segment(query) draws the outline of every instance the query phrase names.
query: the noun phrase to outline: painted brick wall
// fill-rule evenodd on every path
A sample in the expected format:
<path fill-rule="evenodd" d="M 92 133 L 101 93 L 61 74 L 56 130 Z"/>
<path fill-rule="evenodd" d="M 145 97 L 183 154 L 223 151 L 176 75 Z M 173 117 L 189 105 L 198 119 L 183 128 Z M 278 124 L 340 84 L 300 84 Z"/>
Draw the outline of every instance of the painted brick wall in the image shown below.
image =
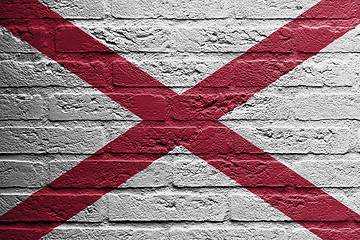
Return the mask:
<path fill-rule="evenodd" d="M 42 188 L 92 154 L 141 121 L 141 119 L 1 26 L 0 38 L 0 213 L 4 214 L 33 193 Z M 221 122 L 356 212 L 360 213 L 360 31 L 358 26 L 285 75 L 221 118 Z M 179 94 L 190 88 L 316 4 L 320 0 L 180 0 L 73 0 L 40 0 L 48 7 Z M 175 240 L 202 239 L 319 239 L 317 236 L 183 147 L 177 147 L 167 155 L 155 161 L 147 168 L 46 235 L 43 239 L 168 239 Z M 82 52 L 81 47 L 66 44 L 59 39 L 69 32 L 68 26 L 55 30 L 55 48 L 57 52 L 66 53 Z M 354 18 L 352 13 L 358 0 L 344 0 L 345 13 L 340 18 L 345 21 Z M 98 63 L 88 64 L 77 62 L 79 73 L 97 67 Z M 116 67 L 114 73 L 97 85 L 109 86 L 118 84 L 112 79 L 116 72 Z M 321 201 L 321 196 L 308 195 L 299 200 L 308 202 Z M 100 67 L 93 79 L 103 75 Z M 340 216 L 333 221 L 349 221 Z M 333 232 L 336 240 L 336 230 L 322 229 Z M 12 225 L 1 225 L 6 229 Z"/>

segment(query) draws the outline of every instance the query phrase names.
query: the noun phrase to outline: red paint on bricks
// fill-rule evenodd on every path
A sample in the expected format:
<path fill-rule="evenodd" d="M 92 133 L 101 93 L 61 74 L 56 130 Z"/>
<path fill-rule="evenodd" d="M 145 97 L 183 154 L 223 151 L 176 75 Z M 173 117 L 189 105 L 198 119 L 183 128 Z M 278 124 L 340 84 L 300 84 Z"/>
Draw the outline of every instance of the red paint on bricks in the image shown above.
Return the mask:
<path fill-rule="evenodd" d="M 323 239 L 355 239 L 358 226 L 353 220 L 359 220 L 359 215 L 336 200 L 216 120 L 282 76 L 344 34 L 359 24 L 359 5 L 352 1 L 348 1 L 356 9 L 349 14 L 342 9 L 343 1 L 337 2 L 324 0 L 253 47 L 246 53 L 232 61 L 180 96 L 175 93 L 156 80 L 36 1 L 8 1 L 1 4 L 1 24 L 16 35 L 36 48 L 143 119 L 144 121 L 120 136 L 98 152 L 121 153 L 116 157 L 108 158 L 107 155 L 96 155 L 84 160 L 75 167 L 0 217 L 0 221 L 4 223 L 0 237 L 8 239 L 38 239 L 82 210 L 145 168 L 153 161 L 166 154 L 180 144 L 211 164 L 242 185 Z M 100 64 L 85 72 L 78 72 L 75 62 Z M 343 18 L 344 14 L 357 18 L 346 20 L 336 20 L 336 15 Z M 105 73 L 97 79 L 93 77 L 99 67 Z M 306 16 L 324 16 L 325 19 L 311 20 Z M 340 230 L 337 232 L 320 230 L 319 227 Z M 333 19 L 327 19 L 329 8 Z M 106 79 L 113 76 L 113 85 Z M 225 163 L 217 160 L 224 159 L 223 155 L 227 155 Z M 331 221 L 347 221 L 335 224 Z M 133 97 L 124 98 L 124 93 Z M 241 153 L 248 154 L 248 160 Z M 287 186 L 279 189 L 273 186 Z M 330 26 L 324 28 L 317 24 Z"/>

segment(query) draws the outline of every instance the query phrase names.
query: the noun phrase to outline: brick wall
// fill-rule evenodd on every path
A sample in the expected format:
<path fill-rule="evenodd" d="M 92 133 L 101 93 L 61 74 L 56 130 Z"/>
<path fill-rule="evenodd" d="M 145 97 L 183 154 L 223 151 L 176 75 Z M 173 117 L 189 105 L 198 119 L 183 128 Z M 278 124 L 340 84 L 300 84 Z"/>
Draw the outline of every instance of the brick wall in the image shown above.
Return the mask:
<path fill-rule="evenodd" d="M 138 123 L 141 119 L 2 27 L 0 33 L 0 210 L 3 214 Z M 360 214 L 360 120 L 360 30 L 358 26 L 285 75 L 221 118 L 221 122 L 356 212 Z M 320 0 L 278 0 L 274 1 L 256 0 L 167 0 L 146 1 L 142 0 L 41 0 L 41 2 L 176 92 L 181 94 L 317 3 Z M 157 160 L 144 170 L 45 236 L 44 239 L 234 239 L 319 239 L 318 237 L 183 147 L 177 147 L 167 155 Z M 56 39 L 70 31 L 66 27 L 55 29 L 55 48 L 58 53 L 81 52 L 81 47 L 67 45 Z M 97 65 L 77 63 L 79 71 L 87 71 Z M 352 19 L 352 6 L 343 5 L 348 8 L 342 19 Z M 304 196 L 303 201 L 320 201 L 321 196 Z M 104 87 L 115 83 L 110 75 L 108 81 L 101 83 Z M 340 217 L 335 221 L 347 221 Z"/>

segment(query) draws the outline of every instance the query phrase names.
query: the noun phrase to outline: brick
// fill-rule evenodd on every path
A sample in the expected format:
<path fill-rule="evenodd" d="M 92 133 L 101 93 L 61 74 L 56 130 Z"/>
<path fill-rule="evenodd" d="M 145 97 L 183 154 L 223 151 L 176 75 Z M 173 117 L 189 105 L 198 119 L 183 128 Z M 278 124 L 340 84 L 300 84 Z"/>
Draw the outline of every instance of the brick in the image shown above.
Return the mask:
<path fill-rule="evenodd" d="M 247 27 L 221 27 L 207 28 L 194 27 L 192 28 L 179 28 L 176 35 L 176 50 L 183 52 L 244 52 L 254 45 L 258 43 L 275 31 L 276 27 L 267 26 Z M 284 41 L 283 45 L 287 45 L 292 39 Z M 288 48 L 284 48 L 284 52 L 288 52 Z"/>
<path fill-rule="evenodd" d="M 174 175 L 173 184 L 177 187 L 228 187 L 239 186 L 239 184 L 234 181 L 221 172 L 204 161 L 199 159 L 200 160 L 177 160 L 174 164 L 174 172 L 173 170 Z"/>
<path fill-rule="evenodd" d="M 107 45 L 114 51 L 123 53 L 134 52 L 166 53 L 174 51 L 198 53 L 238 53 L 247 51 L 249 48 L 260 42 L 266 37 L 278 29 L 278 24 L 276 21 L 273 25 L 257 24 L 253 24 L 253 26 L 213 26 L 212 28 L 199 26 L 188 27 L 180 26 L 167 26 L 155 25 L 153 26 L 145 25 L 141 27 L 119 26 L 110 26 L 106 28 L 81 26 L 85 31 L 90 33 L 98 39 L 105 41 Z M 356 28 L 344 36 L 328 46 L 321 52 L 359 52 L 358 45 L 356 39 L 358 28 Z M 81 52 L 99 50 L 104 51 L 100 48 L 84 43 L 80 45 L 74 44 L 61 44 L 57 41 L 56 50 L 60 52 Z M 277 50 L 286 53 L 293 51 L 295 42 L 294 37 L 284 39 L 281 44 L 282 48 Z M 319 28 L 318 32 L 312 31 L 311 34 L 323 34 L 323 31 L 331 32 L 338 30 L 332 27 Z M 58 39 L 65 34 L 69 34 L 68 28 L 59 28 L 57 32 Z M 298 45 L 298 51 L 309 52 L 309 45 Z"/>
<path fill-rule="evenodd" d="M 0 94 L 0 110 L 1 114 L 0 116 L 0 120 L 20 120 L 41 119 L 42 115 L 44 111 L 44 101 L 40 95 L 32 95 L 21 94 L 17 95 L 13 94 Z"/>
<path fill-rule="evenodd" d="M 8 187 L 43 187 L 47 182 L 47 175 L 46 168 L 43 163 L 37 162 L 18 161 L 0 160 L 0 184 L 3 188 Z"/>
<path fill-rule="evenodd" d="M 154 187 L 162 187 L 169 186 L 171 183 L 172 178 L 173 170 L 170 164 L 158 160 L 154 162 L 148 167 L 134 176 L 132 177 L 119 187 L 122 188 L 131 188 Z"/>
<path fill-rule="evenodd" d="M 347 31 L 349 30 L 339 24 L 340 26 L 337 27 L 325 25 L 320 25 L 310 26 L 306 24 L 301 24 L 297 30 L 294 34 L 295 38 L 294 37 L 295 50 L 300 52 L 307 53 L 317 53 L 317 51 L 326 52 L 359 52 L 358 42 L 356 36 L 360 32 L 358 27 L 348 32 Z M 326 39 L 330 36 L 335 36 L 342 31 L 347 32 L 345 35 L 339 38 L 324 48 L 318 48 L 318 44 Z M 304 36 L 309 36 L 309 39 L 316 39 L 316 41 L 305 41 L 301 38 Z M 349 39 L 349 36 L 354 37 Z"/>
<path fill-rule="evenodd" d="M 132 154 L 135 153 L 148 154 L 146 153 L 155 154 L 166 154 L 174 148 L 176 147 L 175 141 L 180 141 L 188 139 L 195 136 L 197 133 L 195 127 L 190 126 L 186 128 L 181 127 L 177 128 L 171 127 L 171 131 L 168 127 L 141 128 L 134 132 L 133 137 L 136 141 L 128 145 L 127 141 L 117 142 L 117 144 L 112 144 L 108 149 L 109 152 L 114 153 L 128 153 Z M 114 134 L 118 136 L 123 133 L 125 128 L 114 128 L 110 127 L 110 131 L 113 130 L 115 132 L 111 133 L 113 139 Z"/>
<path fill-rule="evenodd" d="M 234 8 L 235 18 L 246 19 L 293 19 L 307 10 L 320 1 L 318 0 L 302 0 L 298 1 L 284 0 L 271 1 L 257 0 L 251 0 L 239 1 L 233 0 Z"/>
<path fill-rule="evenodd" d="M 297 67 L 289 73 L 283 76 L 272 84 L 275 86 L 285 86 L 290 87 L 294 86 L 298 87 L 302 86 L 321 87 L 348 87 L 355 86 L 359 78 L 360 71 L 359 69 L 360 55 L 356 53 L 319 53 L 319 54 L 309 59 Z"/>
<path fill-rule="evenodd" d="M 327 2 L 325 6 L 322 6 L 323 11 L 319 11 L 320 8 L 316 6 L 315 5 L 311 12 L 305 13 L 300 17 L 304 18 L 308 18 L 313 19 L 311 18 L 330 19 L 335 18 L 342 19 L 357 18 L 358 14 L 358 2 L 355 0 L 339 0 L 337 1 L 331 1 Z M 341 11 L 339 11 L 339 4 L 341 4 Z"/>
<path fill-rule="evenodd" d="M 93 204 L 89 206 L 76 215 L 67 221 L 74 222 L 102 222 L 106 218 L 107 210 L 107 200 L 106 196 L 104 196 Z M 14 207 L 19 203 L 25 200 L 30 194 L 0 194 L 0 211 L 1 215 L 8 211 Z M 72 197 L 74 196 L 66 196 L 62 195 L 58 197 L 61 202 L 61 198 Z M 39 209 L 39 211 L 44 211 L 44 209 Z M 47 209 L 46 209 L 48 211 L 52 211 Z"/>
<path fill-rule="evenodd" d="M 169 1 L 157 0 L 149 2 L 142 0 L 112 0 L 112 15 L 116 18 L 126 18 L 135 19 L 150 18 L 181 19 L 210 19 L 225 18 L 229 16 L 230 12 L 228 1 L 208 0 L 204 1 L 196 0 L 185 0 L 181 1 L 171 0 Z"/>
<path fill-rule="evenodd" d="M 358 187 L 360 184 L 360 180 L 357 176 L 360 168 L 360 163 L 355 161 L 338 160 L 340 161 L 303 161 L 297 162 L 293 164 L 287 164 L 291 169 L 295 171 L 318 187 Z"/>
<path fill-rule="evenodd" d="M 161 27 L 143 26 L 142 28 L 130 27 L 109 27 L 105 29 L 100 27 L 96 28 L 88 29 L 85 31 L 92 33 L 98 39 L 105 40 L 108 46 L 113 50 L 117 52 L 129 52 L 133 51 L 138 52 L 138 51 L 147 52 L 168 52 L 175 48 L 174 46 L 176 39 L 172 30 L 168 28 Z M 69 51 L 69 49 L 61 49 L 57 46 L 57 51 Z M 77 51 L 81 47 L 78 47 Z M 66 29 L 62 30 L 65 31 Z"/>
<path fill-rule="evenodd" d="M 329 127 L 309 128 L 281 127 L 276 126 L 269 128 L 262 127 L 260 128 L 231 128 L 246 139 L 251 142 L 264 151 L 268 153 L 307 153 L 330 154 L 341 154 L 350 151 L 354 138 L 349 129 Z M 231 124 L 227 122 L 222 122 L 224 123 L 231 127 Z"/>
<path fill-rule="evenodd" d="M 210 228 L 175 228 L 171 229 L 170 234 L 170 240 L 206 240 L 210 239 L 221 240 L 227 240 L 250 239 L 270 239 L 283 240 L 287 239 L 296 240 L 304 239 L 313 240 L 320 240 L 317 236 L 305 229 L 275 227 L 261 226 L 254 227 L 220 228 L 215 226 Z"/>
<path fill-rule="evenodd" d="M 120 239 L 133 240 L 143 239 L 156 240 L 167 240 L 167 233 L 162 229 L 137 229 L 105 228 L 98 227 L 96 228 L 90 228 L 86 227 L 78 228 L 66 228 L 58 227 L 42 238 L 42 239 L 47 240 L 57 240 L 80 239 L 87 239 L 110 240 L 116 240 Z"/>
<path fill-rule="evenodd" d="M 278 210 L 267 203 L 256 195 L 250 195 L 248 194 L 244 195 L 240 195 L 236 194 L 230 196 L 230 210 L 231 214 L 230 219 L 237 221 L 291 221 L 291 219 L 287 216 Z"/>
<path fill-rule="evenodd" d="M 249 239 L 272 239 L 283 240 L 287 239 L 286 232 L 284 229 L 276 228 L 267 229 L 265 228 L 240 228 L 240 227 L 236 229 L 232 228 L 224 228 L 212 227 L 209 229 L 204 228 L 174 229 L 170 230 L 170 240 L 205 240 L 209 239 L 220 240 L 226 240 Z"/>
<path fill-rule="evenodd" d="M 126 182 L 119 186 L 119 188 L 133 188 L 156 187 L 160 187 L 169 186 L 171 181 L 172 170 L 170 165 L 168 163 L 164 162 L 158 160 L 154 162 L 149 166 L 126 181 Z M 50 164 L 50 176 L 51 180 L 53 180 L 77 165 L 80 161 L 51 161 Z M 110 173 L 107 174 L 111 184 L 111 177 L 115 177 Z M 115 160 L 113 161 L 120 164 L 121 161 Z M 64 187 L 63 185 L 59 187 Z M 126 169 L 123 170 L 126 171 Z"/>
<path fill-rule="evenodd" d="M 225 94 L 187 94 L 173 97 L 170 99 L 172 111 L 168 114 L 170 118 L 183 121 L 186 120 L 213 120 L 223 116 L 223 114 L 232 109 L 233 103 L 238 101 L 242 101 L 246 98 L 247 94 L 240 91 L 235 93 Z"/>
<path fill-rule="evenodd" d="M 321 239 L 314 234 L 308 230 L 306 229 L 297 229 L 299 230 L 294 230 L 290 232 L 287 235 L 290 237 L 287 239 L 292 240 L 301 240 L 305 239 L 314 240 L 319 240 Z M 324 229 L 323 231 L 328 231 L 326 232 L 332 231 L 328 229 Z"/>
<path fill-rule="evenodd" d="M 249 26 L 245 27 L 219 26 L 214 26 L 213 28 L 172 26 L 173 27 L 161 26 L 150 26 L 146 25 L 141 27 L 109 27 L 105 29 L 100 27 L 94 28 L 81 27 L 99 39 L 104 40 L 109 47 L 117 52 L 170 52 L 176 51 L 183 52 L 191 52 L 198 53 L 202 52 L 211 53 L 215 53 L 244 52 L 254 45 L 262 40 L 276 30 L 277 26 Z M 84 51 L 80 46 L 75 49 L 63 48 L 59 49 L 60 46 L 56 46 L 58 51 Z M 284 40 L 283 46 L 291 44 L 291 39 Z M 289 51 L 289 48 L 284 48 L 285 53 Z"/>
<path fill-rule="evenodd" d="M 55 34 L 55 51 L 63 53 L 72 53 L 95 52 L 100 52 L 104 53 L 105 52 L 109 53 L 112 51 L 99 42 L 95 40 L 85 32 L 86 28 L 84 30 L 77 27 L 73 25 L 63 25 L 58 27 L 54 30 Z"/>
<path fill-rule="evenodd" d="M 64 69 L 65 71 L 72 75 L 76 75 L 81 79 L 85 79 L 86 81 L 81 80 L 84 86 L 89 86 L 89 84 L 94 87 L 103 87 L 109 85 L 111 78 L 111 72 L 109 63 L 95 60 L 93 61 L 83 61 L 79 60 L 75 61 L 66 60 L 64 61 L 59 61 L 59 63 L 63 64 L 66 68 L 70 68 L 72 72 L 70 72 Z"/>
<path fill-rule="evenodd" d="M 112 122 L 108 123 L 105 129 L 106 137 L 106 141 L 109 142 L 113 141 L 114 140 L 127 131 L 139 123 L 138 121 L 130 121 L 132 122 L 126 121 L 118 121 L 116 122 Z"/>
<path fill-rule="evenodd" d="M 42 3 L 61 16 L 66 19 L 101 19 L 105 17 L 104 5 L 102 0 L 77 0 L 73 1 L 61 0 L 41 0 Z"/>
<path fill-rule="evenodd" d="M 360 51 L 359 37 L 358 37 L 360 33 L 360 25 L 359 25 L 353 29 L 340 38 L 339 38 L 329 45 L 320 51 L 323 52 L 355 52 L 359 53 Z"/>
<path fill-rule="evenodd" d="M 357 134 L 356 132 L 357 136 L 356 134 L 357 137 L 357 141 L 355 141 L 355 147 L 354 148 L 356 152 L 360 152 L 360 129 L 358 129 L 356 130 Z"/>
<path fill-rule="evenodd" d="M 349 94 L 339 94 L 305 95 L 301 95 L 295 98 L 293 107 L 294 113 L 295 118 L 302 120 L 322 120 L 333 119 L 344 120 L 351 119 L 360 120 L 360 95 L 348 93 Z"/>
<path fill-rule="evenodd" d="M 0 70 L 2 73 L 0 76 L 0 87 L 43 87 L 58 86 L 65 87 L 83 86 L 85 87 L 90 85 L 88 84 L 72 73 L 62 67 L 58 64 L 52 61 L 46 62 L 34 62 L 36 63 L 28 62 L 6 61 L 0 61 Z M 87 71 L 91 70 L 90 64 L 77 63 L 77 68 L 79 72 L 83 71 Z M 101 80 L 98 85 L 104 84 Z"/>
<path fill-rule="evenodd" d="M 16 238 L 19 239 L 28 239 L 30 238 L 37 239 L 41 238 L 42 234 L 42 231 L 39 229 L 31 229 L 30 232 L 28 228 L 8 227 L 0 227 L 0 235 L 1 239 L 9 239 L 14 238 L 14 235 L 19 236 L 21 236 Z"/>
<path fill-rule="evenodd" d="M 30 46 L 26 41 L 31 42 L 33 38 L 36 38 L 39 43 L 40 41 L 43 48 L 52 49 L 54 48 L 53 31 L 44 27 L 40 26 L 30 26 L 22 28 L 15 24 L 13 25 L 9 22 L 6 26 L 17 33 L 16 34 L 20 35 L 24 40 L 16 39 L 15 34 L 13 34 L 9 31 L 2 31 L 0 35 L 5 41 L 3 47 L 3 52 L 16 53 L 30 53 L 39 52 L 35 48 Z M 22 5 L 20 4 L 19 8 L 14 8 L 20 12 L 23 11 L 21 8 L 26 8 L 26 4 Z M 43 12 L 45 13 L 41 16 L 38 18 L 43 18 L 47 13 Z M 14 18 L 21 18 L 20 13 L 19 16 L 14 16 Z M 28 19 L 29 17 L 27 16 L 24 18 Z M 19 5 L 15 3 L 14 6 Z"/>
<path fill-rule="evenodd" d="M 68 128 L 46 127 L 31 128 L 27 127 L 15 127 L 13 128 L 0 128 L 1 141 L 0 148 L 0 153 L 68 153 L 91 154 L 101 148 L 104 144 L 104 135 L 101 128 Z"/>
<path fill-rule="evenodd" d="M 360 72 L 360 54 L 354 53 L 320 53 L 299 65 L 289 73 L 283 76 L 272 84 L 272 86 L 283 87 L 302 87 L 306 86 L 313 87 L 347 87 L 356 86 Z M 173 58 L 159 60 L 157 59 L 153 60 L 131 61 L 137 66 L 169 87 L 191 87 L 207 77 L 226 64 L 231 58 L 221 59 L 223 58 L 207 59 L 195 59 L 189 58 L 179 59 Z M 254 95 L 258 96 L 259 94 Z"/>
<path fill-rule="evenodd" d="M 227 202 L 225 197 L 220 195 L 138 195 L 112 195 L 109 196 L 109 220 L 112 221 L 223 221 L 227 210 Z"/>
<path fill-rule="evenodd" d="M 328 196 L 315 195 L 288 195 L 290 194 L 266 196 L 266 203 L 265 201 L 254 195 L 251 196 L 234 194 L 230 196 L 230 219 L 236 221 L 294 221 L 321 221 L 325 218 L 321 215 L 309 214 L 308 207 L 313 208 L 315 203 L 318 208 L 318 203 L 322 202 L 320 213 L 321 211 L 328 221 L 345 221 L 349 219 L 345 212 L 335 212 L 329 213 L 329 205 Z M 292 220 L 287 216 L 267 203 L 268 202 L 292 202 L 293 219 Z"/>
<path fill-rule="evenodd" d="M 33 53 L 37 52 L 37 50 L 25 42 L 21 40 L 12 34 L 11 32 L 4 28 L 5 27 L 0 26 L 0 52 L 15 53 Z"/>
<path fill-rule="evenodd" d="M 337 199 L 350 208 L 357 213 L 360 214 L 360 202 L 359 204 L 358 200 L 360 196 L 360 195 L 359 191 L 355 191 L 357 192 L 353 193 L 346 198 L 344 198 L 346 197 L 338 198 Z"/>
<path fill-rule="evenodd" d="M 139 118 L 128 110 L 123 107 L 105 95 L 101 93 L 96 94 L 91 93 L 75 94 L 59 93 L 51 96 L 50 101 L 50 120 L 56 121 L 71 120 L 138 120 Z"/>
<path fill-rule="evenodd" d="M 108 199 L 107 195 L 105 195 L 101 197 L 101 198 L 91 205 L 90 205 L 80 212 L 67 221 L 72 222 L 85 222 L 83 223 L 90 222 L 103 222 L 106 218 L 107 220 L 108 208 Z"/>
<path fill-rule="evenodd" d="M 23 201 L 31 195 L 32 194 L 27 194 L 23 193 L 25 194 L 0 194 L 0 214 L 2 215 L 14 207 L 19 203 Z"/>
<path fill-rule="evenodd" d="M 185 176 L 179 176 L 180 180 L 177 180 L 186 186 L 207 187 L 212 187 L 210 180 L 217 180 L 213 186 L 226 187 L 233 186 L 240 187 L 235 190 L 241 190 L 241 187 L 269 187 L 273 188 L 280 187 L 286 187 L 290 185 L 293 187 L 305 187 L 302 181 L 294 181 L 293 178 L 294 174 L 291 169 L 285 168 L 281 162 L 277 161 L 269 161 L 269 158 L 264 155 L 254 155 L 250 154 L 246 155 L 232 155 L 224 157 L 222 158 L 230 158 L 227 160 L 220 160 L 208 161 L 214 168 L 211 167 L 212 172 L 207 176 L 202 176 L 202 172 L 194 166 L 192 173 Z M 200 178 L 204 182 L 202 183 L 197 182 Z M 263 157 L 265 160 L 255 160 Z M 220 176 L 216 178 L 212 176 Z M 174 176 L 174 183 L 176 179 Z"/>
<path fill-rule="evenodd" d="M 250 120 L 285 120 L 289 119 L 293 115 L 293 111 L 291 103 L 291 99 L 278 96 L 274 95 L 267 95 L 259 93 L 260 94 L 256 94 L 247 101 L 240 105 L 230 112 L 222 117 L 221 116 L 221 120 Z"/>
<path fill-rule="evenodd" d="M 175 59 L 150 60 L 136 61 L 132 61 L 134 64 L 156 79 L 160 81 L 168 87 L 184 87 L 188 88 L 192 87 L 205 78 L 227 63 L 229 61 L 223 59 L 207 60 L 208 59 L 203 60 L 199 59 L 199 60 L 190 58 L 186 59 L 179 59 L 173 58 Z"/>

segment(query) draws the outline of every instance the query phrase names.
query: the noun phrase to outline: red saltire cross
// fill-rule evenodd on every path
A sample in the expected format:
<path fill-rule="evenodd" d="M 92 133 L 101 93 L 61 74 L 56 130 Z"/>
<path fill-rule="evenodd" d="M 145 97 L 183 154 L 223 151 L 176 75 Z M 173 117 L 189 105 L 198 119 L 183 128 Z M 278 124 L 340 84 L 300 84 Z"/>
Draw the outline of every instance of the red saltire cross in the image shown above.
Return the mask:
<path fill-rule="evenodd" d="M 284 75 L 356 26 L 360 23 L 360 0 L 323 0 L 211 75 L 189 90 L 180 95 L 174 92 L 39 2 L 34 0 L 5 0 L 0 3 L 0 19 L 1 25 L 103 93 L 141 118 L 142 122 L 136 125 L 45 187 L 41 189 L 0 217 L 2 223 L 0 237 L 4 239 L 39 239 L 96 201 L 105 194 L 111 191 L 164 155 L 180 144 L 318 236 L 323 239 L 359 239 L 360 233 L 359 215 L 219 122 L 218 119 Z M 79 71 L 79 62 L 92 66 L 86 71 Z"/>

